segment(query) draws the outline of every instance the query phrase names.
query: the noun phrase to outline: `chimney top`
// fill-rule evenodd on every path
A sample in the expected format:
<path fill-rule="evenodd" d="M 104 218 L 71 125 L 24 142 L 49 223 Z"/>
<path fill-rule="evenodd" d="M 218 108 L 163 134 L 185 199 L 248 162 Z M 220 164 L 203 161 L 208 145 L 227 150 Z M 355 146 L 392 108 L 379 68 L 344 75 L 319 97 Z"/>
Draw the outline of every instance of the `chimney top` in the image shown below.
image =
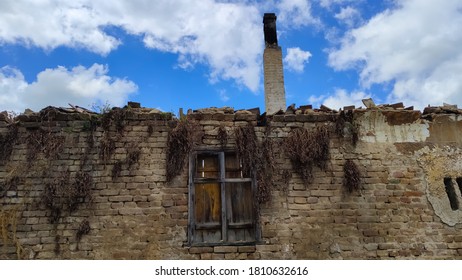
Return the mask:
<path fill-rule="evenodd" d="M 277 38 L 276 26 L 276 22 L 277 16 L 273 13 L 265 13 L 263 19 L 264 29 L 265 45 L 268 46 L 276 46 L 278 45 Z"/>

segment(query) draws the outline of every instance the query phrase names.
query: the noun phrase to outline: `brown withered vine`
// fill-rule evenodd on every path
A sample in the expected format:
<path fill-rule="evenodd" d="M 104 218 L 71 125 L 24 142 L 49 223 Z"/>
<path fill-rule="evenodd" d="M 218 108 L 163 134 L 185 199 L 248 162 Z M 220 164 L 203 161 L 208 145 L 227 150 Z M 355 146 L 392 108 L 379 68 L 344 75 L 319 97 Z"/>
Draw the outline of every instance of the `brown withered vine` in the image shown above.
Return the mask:
<path fill-rule="evenodd" d="M 0 182 L 0 198 L 1 198 L 6 195 L 8 191 L 16 190 L 18 185 L 20 181 L 20 178 L 17 176 L 13 176 L 5 178 L 3 182 Z"/>
<path fill-rule="evenodd" d="M 122 134 L 126 124 L 126 118 L 128 113 L 128 109 L 118 108 L 113 108 L 113 109 L 103 114 L 101 118 L 101 124 L 102 128 L 106 131 L 109 131 L 112 125 L 114 125 L 116 130 L 119 134 Z"/>
<path fill-rule="evenodd" d="M 78 204 L 82 203 L 86 200 L 91 201 L 91 191 L 93 183 L 92 177 L 87 172 L 79 172 L 75 175 L 74 182 L 70 182 L 70 171 L 60 173 L 59 176 L 49 180 L 51 181 L 46 183 L 44 192 L 42 194 L 42 203 L 51 211 L 49 219 L 51 223 L 56 223 L 66 210 L 69 214 L 77 209 Z"/>
<path fill-rule="evenodd" d="M 274 166 L 273 155 L 273 144 L 271 140 L 270 141 L 267 133 L 261 144 L 259 143 L 253 125 L 249 123 L 247 126 L 239 127 L 235 128 L 235 133 L 237 153 L 242 165 L 243 172 L 248 176 L 255 175 L 257 180 L 257 201 L 261 204 L 270 201 Z"/>
<path fill-rule="evenodd" d="M 307 186 L 313 181 L 313 167 L 316 166 L 323 170 L 327 169 L 327 162 L 329 158 L 330 151 L 329 142 L 329 134 L 326 126 L 322 126 L 310 131 L 303 128 L 299 128 L 292 130 L 289 136 L 285 140 L 284 149 L 290 160 L 295 171 L 300 174 L 301 178 Z"/>
<path fill-rule="evenodd" d="M 352 193 L 353 191 L 361 189 L 360 188 L 360 182 L 361 174 L 359 169 L 356 164 L 352 160 L 348 159 L 345 163 L 343 168 L 344 174 L 343 185 L 348 192 L 348 193 Z"/>
<path fill-rule="evenodd" d="M 126 169 L 131 170 L 134 165 L 138 162 L 141 155 L 141 150 L 139 146 L 135 145 L 130 145 L 127 149 L 127 156 L 125 160 L 119 160 L 114 163 L 112 170 L 112 175 L 111 173 L 112 180 L 115 180 L 120 176 L 121 172 L 124 168 L 124 164 L 126 164 Z"/>
<path fill-rule="evenodd" d="M 27 148 L 26 159 L 30 165 L 37 157 L 38 153 L 43 153 L 46 159 L 56 159 L 62 150 L 64 146 L 65 137 L 58 135 L 55 133 L 41 129 L 31 132 L 26 139 L 26 144 Z"/>
<path fill-rule="evenodd" d="M 19 240 L 16 234 L 18 221 L 18 206 L 15 207 L 10 209 L 0 209 L 0 231 L 2 239 L 3 244 L 5 245 L 11 242 L 11 244 L 15 246 L 16 250 L 17 257 L 19 260 L 24 249 Z"/>
<path fill-rule="evenodd" d="M 241 162 L 243 171 L 246 176 L 250 176 L 257 167 L 259 163 L 260 154 L 261 152 L 259 148 L 258 143 L 257 137 L 255 133 L 254 127 L 250 123 L 246 126 L 236 128 L 235 131 L 236 145 L 238 156 Z"/>
<path fill-rule="evenodd" d="M 113 138 L 106 136 L 101 139 L 100 144 L 99 155 L 103 163 L 107 163 L 113 154 L 116 148 L 115 142 L 117 141 Z"/>
<path fill-rule="evenodd" d="M 125 108 L 118 108 L 116 107 L 102 114 L 100 121 L 101 126 L 103 130 L 103 136 L 100 141 L 99 151 L 99 155 L 104 164 L 108 163 L 114 152 L 116 148 L 115 143 L 121 140 L 122 135 L 123 137 L 125 127 L 127 123 L 126 119 L 130 111 L 129 109 Z M 112 133 L 111 128 L 114 127 L 116 134 Z"/>
<path fill-rule="evenodd" d="M 228 135 L 226 130 L 224 126 L 222 125 L 218 128 L 218 132 L 217 139 L 219 140 L 221 148 L 224 149 L 227 144 L 228 140 Z"/>
<path fill-rule="evenodd" d="M 117 179 L 120 175 L 122 170 L 123 165 L 123 161 L 121 161 L 119 160 L 114 163 L 111 174 L 111 177 L 113 181 Z"/>
<path fill-rule="evenodd" d="M 90 224 L 88 220 L 83 220 L 79 225 L 79 226 L 76 233 L 76 237 L 77 241 L 80 241 L 82 237 L 90 232 L 91 228 L 90 229 Z"/>
<path fill-rule="evenodd" d="M 14 145 L 15 145 L 18 139 L 18 125 L 15 123 L 8 125 L 8 130 L 6 134 L 4 135 L 0 135 L 0 164 L 2 164 L 9 159 L 12 153 Z"/>
<path fill-rule="evenodd" d="M 198 126 L 196 123 L 186 119 L 178 121 L 176 127 L 171 130 L 168 135 L 167 141 L 166 162 L 166 178 L 168 183 L 176 176 L 180 174 L 182 170 L 187 156 L 191 150 L 195 141 L 197 135 L 196 134 L 198 130 Z"/>
<path fill-rule="evenodd" d="M 139 161 L 141 154 L 141 150 L 139 146 L 135 145 L 131 145 L 127 150 L 127 155 L 126 162 L 128 166 L 128 169 L 131 169 L 133 165 Z"/>

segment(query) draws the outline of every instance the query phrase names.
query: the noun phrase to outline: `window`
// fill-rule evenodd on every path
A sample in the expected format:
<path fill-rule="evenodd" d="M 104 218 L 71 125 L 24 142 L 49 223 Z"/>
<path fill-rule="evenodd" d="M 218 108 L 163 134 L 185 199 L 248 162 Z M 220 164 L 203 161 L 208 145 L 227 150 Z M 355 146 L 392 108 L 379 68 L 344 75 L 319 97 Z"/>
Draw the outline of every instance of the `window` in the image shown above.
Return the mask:
<path fill-rule="evenodd" d="M 236 154 L 231 152 L 199 152 L 192 153 L 190 158 L 189 191 L 189 224 L 188 241 L 190 245 L 233 245 L 254 243 L 257 239 L 257 231 L 254 202 L 255 190 L 255 181 L 250 174 L 244 174 Z"/>

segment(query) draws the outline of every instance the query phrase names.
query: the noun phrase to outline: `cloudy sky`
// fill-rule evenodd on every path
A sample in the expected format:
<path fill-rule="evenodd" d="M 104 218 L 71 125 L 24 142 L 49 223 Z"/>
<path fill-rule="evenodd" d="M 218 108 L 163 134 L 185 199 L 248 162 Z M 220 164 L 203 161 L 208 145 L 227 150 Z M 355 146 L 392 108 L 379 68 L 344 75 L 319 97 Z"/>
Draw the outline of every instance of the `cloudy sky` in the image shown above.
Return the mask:
<path fill-rule="evenodd" d="M 180 109 L 229 106 L 238 109 L 259 107 L 264 109 L 262 70 L 262 57 L 264 45 L 262 17 L 265 12 L 277 13 L 278 40 L 283 52 L 286 95 L 288 104 L 319 106 L 323 104 L 336 109 L 348 105 L 362 106 L 361 99 L 372 97 L 377 104 L 401 102 L 420 109 L 428 105 L 440 105 L 444 102 L 462 105 L 462 0 L 265 0 L 155 0 L 119 0 L 103 1 L 81 0 L 68 1 L 38 0 L 1 0 L 0 5 L 0 110 L 22 112 L 26 107 L 38 111 L 48 105 L 68 107 L 68 103 L 89 108 L 99 108 L 105 104 L 122 107 L 128 100 L 141 102 L 142 106 L 156 108 L 176 113 Z"/>

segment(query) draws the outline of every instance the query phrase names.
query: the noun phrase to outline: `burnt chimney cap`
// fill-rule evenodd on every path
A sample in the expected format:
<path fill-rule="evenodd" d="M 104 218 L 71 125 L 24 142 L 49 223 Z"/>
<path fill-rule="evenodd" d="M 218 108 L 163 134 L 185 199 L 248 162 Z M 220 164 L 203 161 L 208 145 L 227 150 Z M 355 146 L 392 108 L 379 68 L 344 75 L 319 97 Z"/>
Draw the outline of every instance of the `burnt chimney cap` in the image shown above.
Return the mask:
<path fill-rule="evenodd" d="M 265 42 L 266 46 L 276 46 L 278 45 L 277 38 L 276 26 L 276 22 L 277 16 L 273 13 L 265 13 L 263 18 L 264 30 L 264 34 Z"/>
<path fill-rule="evenodd" d="M 276 21 L 277 17 L 275 14 L 276 13 L 265 13 L 263 19 L 263 23 L 267 23 Z"/>

